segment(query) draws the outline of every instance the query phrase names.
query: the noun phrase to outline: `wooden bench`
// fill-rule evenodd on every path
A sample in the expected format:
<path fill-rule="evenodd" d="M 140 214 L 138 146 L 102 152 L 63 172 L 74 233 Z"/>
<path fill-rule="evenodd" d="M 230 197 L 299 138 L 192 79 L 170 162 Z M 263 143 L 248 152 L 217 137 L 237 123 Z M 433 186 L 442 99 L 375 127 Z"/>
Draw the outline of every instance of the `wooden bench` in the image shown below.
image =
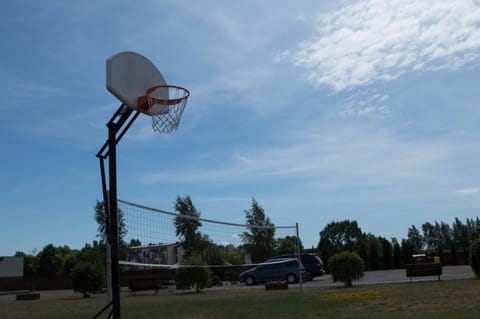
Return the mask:
<path fill-rule="evenodd" d="M 128 285 L 129 290 L 133 295 L 136 291 L 147 290 L 152 290 L 156 293 L 158 293 L 161 287 L 167 287 L 169 281 L 175 279 L 175 272 L 170 269 L 151 269 L 149 270 L 130 270 L 122 271 L 121 276 L 121 285 Z"/>
<path fill-rule="evenodd" d="M 288 282 L 286 281 L 270 281 L 265 283 L 265 290 L 283 290 L 287 289 L 288 291 Z"/>
<path fill-rule="evenodd" d="M 407 278 L 408 276 L 411 282 L 411 277 L 430 276 L 438 276 L 438 280 L 440 280 L 440 277 L 443 273 L 443 271 L 441 263 L 436 263 L 430 262 L 432 263 L 418 263 L 406 264 L 406 272 Z"/>
<path fill-rule="evenodd" d="M 158 294 L 160 289 L 162 285 L 162 282 L 157 278 L 133 278 L 128 280 L 128 287 L 131 293 L 133 294 L 137 291 L 154 290 L 154 294 Z"/>
<path fill-rule="evenodd" d="M 18 294 L 16 295 L 16 299 L 17 301 L 30 300 L 39 300 L 40 298 L 40 294 L 38 293 L 26 293 L 22 294 Z"/>

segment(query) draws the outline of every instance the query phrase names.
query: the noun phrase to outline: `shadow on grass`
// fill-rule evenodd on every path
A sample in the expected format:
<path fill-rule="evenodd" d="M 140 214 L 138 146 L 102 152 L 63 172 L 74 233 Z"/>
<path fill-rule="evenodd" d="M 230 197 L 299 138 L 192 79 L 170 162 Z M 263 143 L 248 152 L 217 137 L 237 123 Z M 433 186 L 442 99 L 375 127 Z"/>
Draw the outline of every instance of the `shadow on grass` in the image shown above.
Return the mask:
<path fill-rule="evenodd" d="M 187 290 L 180 290 L 182 291 L 177 291 L 174 293 L 173 293 L 169 295 L 176 296 L 188 296 L 203 295 L 207 293 L 208 292 L 201 290 L 203 291 Z"/>

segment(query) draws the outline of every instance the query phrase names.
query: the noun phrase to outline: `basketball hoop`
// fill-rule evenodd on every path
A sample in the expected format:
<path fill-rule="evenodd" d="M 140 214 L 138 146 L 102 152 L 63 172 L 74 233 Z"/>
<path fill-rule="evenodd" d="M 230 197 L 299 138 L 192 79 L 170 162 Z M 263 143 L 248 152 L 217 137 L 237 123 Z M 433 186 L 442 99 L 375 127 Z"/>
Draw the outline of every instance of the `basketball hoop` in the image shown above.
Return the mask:
<path fill-rule="evenodd" d="M 166 133 L 170 133 L 174 131 L 178 128 L 180 120 L 186 105 L 190 92 L 186 89 L 182 87 L 170 85 L 161 85 L 149 88 L 146 92 L 146 95 L 138 98 L 138 111 L 139 111 L 152 116 L 152 128 L 157 132 Z"/>

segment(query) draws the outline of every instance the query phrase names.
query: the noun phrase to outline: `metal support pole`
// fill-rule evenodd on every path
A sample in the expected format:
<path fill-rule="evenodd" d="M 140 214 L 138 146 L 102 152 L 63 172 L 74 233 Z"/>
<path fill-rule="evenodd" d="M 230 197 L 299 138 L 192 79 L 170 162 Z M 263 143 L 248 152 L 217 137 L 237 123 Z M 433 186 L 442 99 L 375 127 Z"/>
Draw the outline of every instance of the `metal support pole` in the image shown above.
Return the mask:
<path fill-rule="evenodd" d="M 108 125 L 108 129 L 109 165 L 109 215 L 110 229 L 109 233 L 111 256 L 111 264 L 112 300 L 112 308 L 113 318 L 120 319 L 120 290 L 119 269 L 118 238 L 118 218 L 117 187 L 116 164 L 116 143 L 117 145 L 116 134 L 117 128 L 115 123 L 111 122 Z"/>
<path fill-rule="evenodd" d="M 109 234 L 110 234 L 110 223 L 109 218 L 110 220 L 109 207 L 109 193 L 107 189 L 106 182 L 106 176 L 105 172 L 104 159 L 103 157 L 99 157 L 100 163 L 101 175 L 103 196 L 104 202 L 105 226 L 106 233 L 105 235 L 106 257 L 107 293 L 107 300 L 110 304 L 112 301 L 112 292 L 111 271 L 111 250 Z"/>
<path fill-rule="evenodd" d="M 301 261 L 300 253 L 300 249 L 299 245 L 300 241 L 299 236 L 299 227 L 297 222 L 296 225 L 296 252 L 298 260 Z M 299 268 L 299 281 L 301 294 L 303 295 L 303 277 L 301 272 Z"/>
<path fill-rule="evenodd" d="M 116 146 L 139 115 L 138 111 L 131 117 L 133 110 L 122 104 L 114 114 L 107 124 L 108 130 L 108 138 L 96 156 L 100 161 L 100 166 L 102 182 L 102 186 L 106 215 L 107 242 L 107 275 L 110 279 L 109 302 L 94 318 L 96 318 L 111 307 L 112 308 L 107 318 L 121 319 L 120 298 L 120 280 L 119 257 L 118 209 L 117 194 L 117 183 Z M 107 187 L 104 160 L 108 157 L 109 172 L 108 176 L 109 184 L 109 191 Z"/>

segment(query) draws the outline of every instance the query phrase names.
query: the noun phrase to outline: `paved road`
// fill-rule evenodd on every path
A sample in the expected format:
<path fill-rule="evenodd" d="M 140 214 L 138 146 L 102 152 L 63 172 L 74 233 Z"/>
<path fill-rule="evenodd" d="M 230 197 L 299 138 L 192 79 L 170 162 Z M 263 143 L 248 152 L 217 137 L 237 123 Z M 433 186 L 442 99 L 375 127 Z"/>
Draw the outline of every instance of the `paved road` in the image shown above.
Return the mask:
<path fill-rule="evenodd" d="M 406 277 L 406 273 L 405 269 L 397 269 L 393 270 L 370 271 L 365 272 L 364 276 L 360 281 L 360 283 L 386 283 L 407 282 L 410 280 Z M 445 266 L 443 269 L 443 275 L 441 276 L 441 280 L 468 278 L 474 277 L 474 273 L 469 266 Z M 310 282 L 306 282 L 305 286 L 335 285 L 330 275 L 326 275 L 316 278 Z M 437 280 L 437 276 L 429 276 L 427 277 L 413 277 L 412 280 L 413 281 Z"/>
<path fill-rule="evenodd" d="M 365 284 L 388 283 L 394 283 L 409 282 L 409 278 L 406 277 L 406 269 L 397 269 L 393 270 L 370 271 L 365 272 L 364 276 L 359 283 Z M 473 278 L 474 274 L 470 266 L 463 266 L 447 266 L 443 267 L 443 274 L 440 279 L 442 280 L 469 278 Z M 305 288 L 319 286 L 340 286 L 344 284 L 340 283 L 334 283 L 330 275 L 325 275 L 316 278 L 312 281 L 303 283 Z M 223 289 L 227 288 L 242 289 L 265 289 L 265 285 L 258 285 L 248 286 L 244 284 L 237 284 L 232 286 L 216 287 L 212 289 Z M 428 276 L 424 277 L 413 277 L 411 282 L 419 281 L 438 280 L 437 276 Z M 293 284 L 292 287 L 298 287 L 300 284 Z"/>

